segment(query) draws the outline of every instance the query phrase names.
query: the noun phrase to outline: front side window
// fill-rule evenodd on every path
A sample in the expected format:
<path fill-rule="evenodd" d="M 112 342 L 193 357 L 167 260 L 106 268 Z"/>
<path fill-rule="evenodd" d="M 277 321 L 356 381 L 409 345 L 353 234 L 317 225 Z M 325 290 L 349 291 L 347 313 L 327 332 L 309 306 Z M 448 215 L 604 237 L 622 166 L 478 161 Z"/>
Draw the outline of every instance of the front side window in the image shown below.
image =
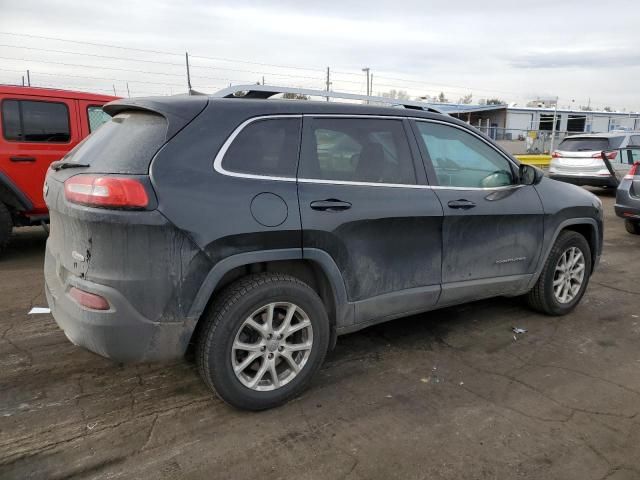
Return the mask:
<path fill-rule="evenodd" d="M 442 124 L 426 122 L 416 122 L 419 132 L 438 179 L 439 185 L 446 186 L 469 188 L 492 188 L 506 186 L 514 184 L 514 175 L 509 161 L 489 145 L 473 135 L 461 129 Z"/>
<path fill-rule="evenodd" d="M 402 121 L 389 119 L 344 118 L 315 118 L 305 122 L 305 130 L 299 177 L 308 179 L 395 184 L 416 184 L 416 179 L 413 161 Z"/>
<path fill-rule="evenodd" d="M 111 116 L 104 111 L 101 106 L 87 106 L 87 112 L 89 124 L 89 131 L 93 132 L 99 127 L 110 120 Z"/>
<path fill-rule="evenodd" d="M 266 176 L 287 177 L 296 178 L 300 137 L 300 118 L 274 118 L 257 120 L 247 125 L 236 137 L 225 154 L 221 164 L 224 169 L 232 172 Z"/>
<path fill-rule="evenodd" d="M 2 104 L 2 120 L 4 137 L 8 140 L 13 141 L 36 142 L 65 143 L 70 141 L 69 111 L 65 103 L 38 101 L 14 100 L 4 100 Z"/>

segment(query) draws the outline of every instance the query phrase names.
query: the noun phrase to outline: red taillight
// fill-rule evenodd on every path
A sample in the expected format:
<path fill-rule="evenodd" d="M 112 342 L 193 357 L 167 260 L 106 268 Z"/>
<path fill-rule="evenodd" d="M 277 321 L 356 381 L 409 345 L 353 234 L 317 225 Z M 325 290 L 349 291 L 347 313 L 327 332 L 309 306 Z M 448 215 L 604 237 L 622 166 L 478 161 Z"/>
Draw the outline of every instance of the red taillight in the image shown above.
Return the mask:
<path fill-rule="evenodd" d="M 626 179 L 633 180 L 634 176 L 639 175 L 640 175 L 640 162 L 635 162 L 632 166 L 628 173 L 625 175 L 624 179 Z"/>
<path fill-rule="evenodd" d="M 104 297 L 81 290 L 75 287 L 71 287 L 69 291 L 69 295 L 79 304 L 87 308 L 95 310 L 108 310 L 110 307 L 108 301 Z"/>
<path fill-rule="evenodd" d="M 111 176 L 83 175 L 77 175 L 66 180 L 64 184 L 65 196 L 68 201 L 91 206 L 122 208 L 145 208 L 149 202 L 148 196 L 144 186 L 140 181 L 130 178 Z"/>
<path fill-rule="evenodd" d="M 551 154 L 552 158 L 561 158 L 562 156 L 559 152 L 555 151 Z"/>
<path fill-rule="evenodd" d="M 612 151 L 610 152 L 605 152 L 605 155 L 607 159 L 612 160 L 616 159 L 618 151 Z M 601 159 L 602 157 L 602 153 L 596 153 L 592 155 L 592 158 L 597 158 Z"/>

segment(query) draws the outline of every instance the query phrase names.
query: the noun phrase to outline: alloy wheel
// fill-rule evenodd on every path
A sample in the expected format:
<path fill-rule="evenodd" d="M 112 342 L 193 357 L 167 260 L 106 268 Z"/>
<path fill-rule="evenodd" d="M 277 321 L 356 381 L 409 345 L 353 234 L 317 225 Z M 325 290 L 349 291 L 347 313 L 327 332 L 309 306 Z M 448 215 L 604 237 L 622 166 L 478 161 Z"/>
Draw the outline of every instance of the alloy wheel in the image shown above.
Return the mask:
<path fill-rule="evenodd" d="M 246 318 L 238 330 L 231 349 L 232 368 L 237 378 L 245 387 L 257 391 L 271 391 L 282 387 L 293 380 L 307 363 L 313 346 L 313 331 L 312 324 L 307 314 L 296 304 L 288 302 L 275 302 L 262 306 Z"/>
<path fill-rule="evenodd" d="M 557 262 L 554 273 L 553 288 L 555 299 L 562 304 L 569 303 L 575 298 L 580 290 L 584 280 L 585 272 L 585 260 L 584 255 L 579 248 L 572 246 L 565 250 Z"/>

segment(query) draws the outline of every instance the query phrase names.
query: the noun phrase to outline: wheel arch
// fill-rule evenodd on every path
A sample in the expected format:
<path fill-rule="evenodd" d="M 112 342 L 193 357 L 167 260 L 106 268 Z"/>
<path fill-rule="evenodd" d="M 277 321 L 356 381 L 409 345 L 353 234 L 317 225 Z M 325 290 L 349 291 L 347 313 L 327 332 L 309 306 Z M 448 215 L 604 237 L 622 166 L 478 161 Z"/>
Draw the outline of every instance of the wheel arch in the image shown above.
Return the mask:
<path fill-rule="evenodd" d="M 276 272 L 292 275 L 306 283 L 318 293 L 326 308 L 330 323 L 331 334 L 330 345 L 335 345 L 337 328 L 353 321 L 353 307 L 348 303 L 344 282 L 337 266 L 329 254 L 321 250 L 307 249 L 302 254 L 300 249 L 280 249 L 273 250 L 250 252 L 231 256 L 217 263 L 207 275 L 189 311 L 188 317 L 195 320 L 190 337 L 192 342 L 198 333 L 202 318 L 220 291 L 239 278 L 253 273 L 268 272 Z"/>
<path fill-rule="evenodd" d="M 530 283 L 528 288 L 533 288 L 542 272 L 543 268 L 554 245 L 561 232 L 566 231 L 573 231 L 582 235 L 588 243 L 591 250 L 592 272 L 598 262 L 600 251 L 600 244 L 602 240 L 602 235 L 599 224 L 594 218 L 585 217 L 583 218 L 574 218 L 565 220 L 557 225 L 552 236 L 545 246 L 544 254 L 540 258 L 538 265 Z"/>

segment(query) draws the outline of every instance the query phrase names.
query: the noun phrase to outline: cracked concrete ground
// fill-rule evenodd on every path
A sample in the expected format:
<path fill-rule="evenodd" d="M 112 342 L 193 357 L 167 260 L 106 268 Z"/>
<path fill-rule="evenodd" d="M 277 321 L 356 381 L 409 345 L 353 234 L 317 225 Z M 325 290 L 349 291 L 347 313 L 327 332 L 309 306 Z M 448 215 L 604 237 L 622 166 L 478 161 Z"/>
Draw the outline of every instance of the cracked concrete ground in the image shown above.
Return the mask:
<path fill-rule="evenodd" d="M 26 315 L 31 306 L 45 306 L 42 275 L 44 235 L 39 229 L 24 229 L 16 234 L 9 250 L 0 260 L 0 479 L 82 478 L 307 479 L 598 479 L 623 480 L 640 478 L 640 271 L 637 261 L 640 238 L 626 233 L 621 220 L 613 215 L 613 196 L 598 191 L 607 211 L 604 255 L 582 304 L 569 316 L 554 319 L 530 312 L 516 299 L 494 299 L 394 321 L 341 338 L 312 387 L 299 398 L 278 409 L 260 413 L 235 411 L 213 397 L 200 381 L 192 363 L 119 366 L 69 343 L 49 315 Z M 528 328 L 528 332 L 513 339 L 512 325 Z"/>

